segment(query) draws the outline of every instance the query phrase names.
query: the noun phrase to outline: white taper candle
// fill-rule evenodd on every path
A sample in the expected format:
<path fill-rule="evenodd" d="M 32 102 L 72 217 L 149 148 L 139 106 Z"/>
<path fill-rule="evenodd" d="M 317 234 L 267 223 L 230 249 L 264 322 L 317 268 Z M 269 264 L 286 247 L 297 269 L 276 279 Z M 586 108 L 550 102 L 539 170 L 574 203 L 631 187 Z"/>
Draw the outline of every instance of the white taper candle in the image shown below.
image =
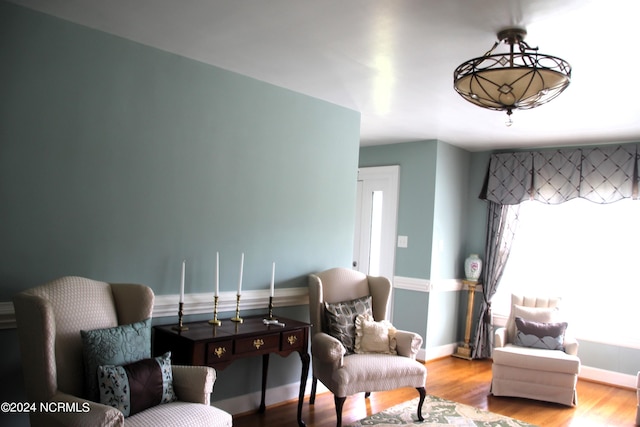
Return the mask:
<path fill-rule="evenodd" d="M 238 288 L 237 295 L 241 295 L 242 282 L 243 274 L 244 254 L 245 253 L 242 253 L 241 258 L 240 271 L 238 284 Z"/>
<path fill-rule="evenodd" d="M 272 271 L 270 287 L 270 296 L 273 297 L 274 297 L 274 288 L 275 270 L 275 262 L 273 262 L 272 265 Z"/>
<path fill-rule="evenodd" d="M 219 252 L 216 252 L 216 263 L 215 282 L 215 296 L 218 296 L 219 294 Z"/>
<path fill-rule="evenodd" d="M 184 301 L 184 297 L 185 277 L 185 268 L 186 260 L 183 260 L 182 265 L 181 277 L 180 286 L 180 300 L 179 302 L 183 303 Z"/>

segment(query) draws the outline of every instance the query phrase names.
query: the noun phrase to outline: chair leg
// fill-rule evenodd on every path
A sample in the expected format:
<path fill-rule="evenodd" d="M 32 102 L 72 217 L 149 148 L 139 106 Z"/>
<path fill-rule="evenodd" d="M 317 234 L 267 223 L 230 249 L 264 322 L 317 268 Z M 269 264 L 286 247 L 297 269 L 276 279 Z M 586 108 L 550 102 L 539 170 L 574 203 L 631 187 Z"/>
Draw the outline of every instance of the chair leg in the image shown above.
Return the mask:
<path fill-rule="evenodd" d="M 417 411 L 417 416 L 419 421 L 424 421 L 424 418 L 422 414 L 422 408 L 426 395 L 426 391 L 424 387 L 417 387 L 420 396 Z"/>
<path fill-rule="evenodd" d="M 337 422 L 336 427 L 341 427 L 342 421 L 342 412 L 343 406 L 346 400 L 346 397 L 339 397 L 334 395 L 335 406 L 336 410 L 336 414 Z"/>
<path fill-rule="evenodd" d="M 365 399 L 370 397 L 371 393 L 372 392 L 365 392 Z"/>
<path fill-rule="evenodd" d="M 309 402 L 312 406 L 315 402 L 316 393 L 317 387 L 317 383 L 318 379 L 314 376 L 313 375 L 312 380 L 311 389 Z"/>

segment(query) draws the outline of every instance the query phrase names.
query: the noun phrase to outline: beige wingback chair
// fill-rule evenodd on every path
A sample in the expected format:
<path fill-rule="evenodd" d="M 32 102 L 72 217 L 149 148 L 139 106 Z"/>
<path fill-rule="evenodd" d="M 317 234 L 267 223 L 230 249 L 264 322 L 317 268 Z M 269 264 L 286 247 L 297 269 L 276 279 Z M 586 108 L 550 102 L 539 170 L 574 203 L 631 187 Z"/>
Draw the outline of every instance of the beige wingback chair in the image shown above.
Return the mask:
<path fill-rule="evenodd" d="M 515 318 L 517 314 L 525 320 L 540 322 L 555 322 L 563 320 L 559 314 L 560 298 L 532 297 L 512 295 L 511 311 L 505 328 L 496 329 L 493 356 L 491 393 L 496 396 L 512 396 L 559 403 L 568 406 L 575 406 L 577 402 L 576 386 L 581 364 L 578 355 L 578 342 L 569 336 L 564 337 L 564 351 L 526 347 L 514 345 L 516 330 Z"/>
<path fill-rule="evenodd" d="M 126 418 L 115 408 L 83 399 L 83 367 L 82 344 L 80 331 L 107 328 L 141 321 L 151 317 L 154 298 L 153 291 L 147 286 L 131 284 L 111 284 L 79 277 L 64 277 L 17 294 L 14 300 L 23 370 L 28 400 L 32 402 L 57 402 L 68 403 L 84 410 L 76 412 L 30 412 L 32 426 L 178 426 L 206 425 L 211 426 L 232 426 L 232 415 L 210 405 L 210 397 L 216 377 L 215 369 L 198 366 L 173 366 L 173 385 L 179 401 L 158 405 Z"/>
<path fill-rule="evenodd" d="M 423 420 L 421 409 L 426 394 L 425 387 L 427 372 L 425 365 L 415 360 L 422 341 L 421 335 L 405 331 L 397 331 L 397 355 L 383 354 L 346 354 L 346 350 L 341 341 L 326 333 L 324 303 L 334 303 L 352 300 L 370 295 L 372 300 L 372 313 L 375 321 L 385 320 L 392 285 L 385 277 L 372 277 L 353 270 L 342 268 L 335 268 L 309 276 L 309 297 L 312 328 L 312 358 L 313 374 L 310 404 L 314 403 L 317 383 L 319 379 L 334 395 L 338 427 L 342 424 L 342 408 L 347 396 L 364 392 L 366 398 L 370 392 L 391 390 L 404 387 L 413 387 L 418 390 L 420 397 L 417 413 L 419 420 Z"/>

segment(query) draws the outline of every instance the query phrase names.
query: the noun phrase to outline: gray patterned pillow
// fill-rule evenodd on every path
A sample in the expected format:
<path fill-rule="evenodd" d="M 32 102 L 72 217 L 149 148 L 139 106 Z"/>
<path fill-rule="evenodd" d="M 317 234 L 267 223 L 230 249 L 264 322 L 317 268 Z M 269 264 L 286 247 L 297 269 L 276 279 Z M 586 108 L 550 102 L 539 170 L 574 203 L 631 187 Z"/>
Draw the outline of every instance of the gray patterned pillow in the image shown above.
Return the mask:
<path fill-rule="evenodd" d="M 345 348 L 348 354 L 354 353 L 355 339 L 356 334 L 355 327 L 355 320 L 358 315 L 363 314 L 372 315 L 371 300 L 371 296 L 366 296 L 354 300 L 331 303 L 325 302 L 325 310 L 326 330 L 325 332 L 339 340 Z"/>
<path fill-rule="evenodd" d="M 151 357 L 151 318 L 140 322 L 110 328 L 87 331 L 81 331 L 84 364 L 85 370 L 84 376 L 85 394 L 87 399 L 98 402 L 100 397 L 98 388 L 97 371 L 99 365 L 123 365 Z"/>
<path fill-rule="evenodd" d="M 100 403 L 114 407 L 121 411 L 125 417 L 129 416 L 162 403 L 168 403 L 176 400 L 172 382 L 171 353 L 167 352 L 162 356 L 143 360 L 122 366 L 107 365 L 98 367 L 98 378 L 100 394 Z"/>
<path fill-rule="evenodd" d="M 567 322 L 549 323 L 536 322 L 523 319 L 520 317 L 515 317 L 516 331 L 516 335 L 514 344 L 519 346 L 555 350 L 564 350 L 564 337 L 567 326 Z"/>

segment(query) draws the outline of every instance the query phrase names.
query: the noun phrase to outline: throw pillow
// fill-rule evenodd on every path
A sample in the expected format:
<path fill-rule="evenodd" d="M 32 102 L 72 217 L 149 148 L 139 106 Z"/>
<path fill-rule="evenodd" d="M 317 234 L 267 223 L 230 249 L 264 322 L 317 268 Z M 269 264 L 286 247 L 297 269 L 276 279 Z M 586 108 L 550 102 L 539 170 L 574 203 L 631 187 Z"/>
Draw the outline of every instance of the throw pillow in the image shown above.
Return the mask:
<path fill-rule="evenodd" d="M 325 302 L 325 310 L 326 332 L 340 341 L 346 349 L 347 354 L 353 353 L 355 344 L 355 319 L 358 314 L 367 314 L 372 315 L 371 300 L 371 296 L 366 296 L 352 300 L 333 303 L 329 303 Z"/>
<path fill-rule="evenodd" d="M 515 318 L 520 317 L 525 320 L 546 323 L 557 321 L 556 316 L 559 311 L 557 307 L 532 307 L 517 305 L 513 305 L 512 310 L 514 320 L 510 325 L 508 332 L 509 342 L 514 342 L 517 331 L 515 324 Z"/>
<path fill-rule="evenodd" d="M 376 322 L 371 315 L 366 314 L 357 316 L 355 322 L 356 334 L 354 351 L 359 354 L 370 353 L 397 354 L 396 347 L 396 328 L 387 320 Z"/>
<path fill-rule="evenodd" d="M 167 352 L 162 356 L 143 360 L 122 366 L 107 365 L 98 367 L 98 377 L 100 397 L 100 403 L 114 407 L 121 411 L 125 417 L 129 416 L 162 403 L 168 403 L 176 400 L 172 382 L 171 353 Z"/>
<path fill-rule="evenodd" d="M 83 355 L 85 371 L 84 375 L 85 395 L 87 399 L 98 402 L 100 397 L 98 388 L 97 373 L 98 366 L 105 365 L 122 365 L 151 357 L 151 318 L 137 323 L 108 328 L 81 332 Z"/>
<path fill-rule="evenodd" d="M 546 323 L 523 320 L 521 317 L 516 317 L 515 320 L 517 330 L 514 344 L 519 346 L 555 350 L 564 350 L 564 337 L 568 322 Z"/>

